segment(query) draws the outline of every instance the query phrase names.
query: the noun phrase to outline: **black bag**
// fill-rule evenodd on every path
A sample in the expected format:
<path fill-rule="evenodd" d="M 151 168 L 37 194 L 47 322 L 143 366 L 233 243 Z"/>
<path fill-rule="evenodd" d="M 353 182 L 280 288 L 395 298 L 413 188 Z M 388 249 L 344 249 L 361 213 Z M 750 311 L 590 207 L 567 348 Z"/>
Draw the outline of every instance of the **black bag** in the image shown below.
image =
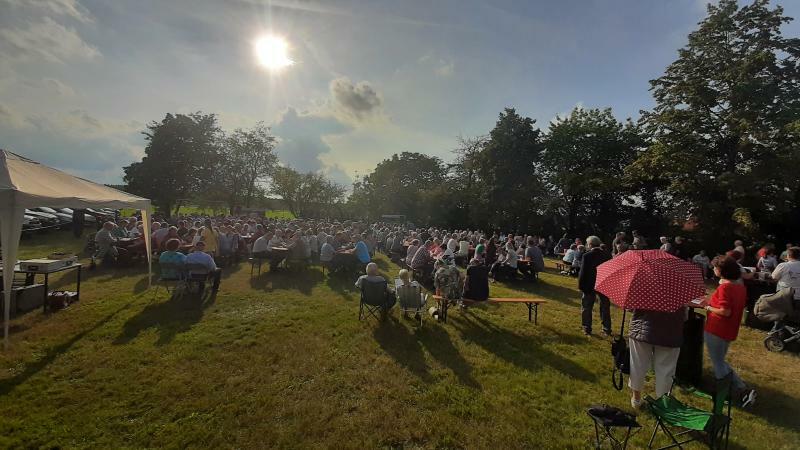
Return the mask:
<path fill-rule="evenodd" d="M 623 389 L 623 374 L 630 375 L 630 354 L 624 334 L 625 316 L 627 311 L 623 310 L 623 314 L 621 331 L 619 336 L 613 339 L 611 346 L 611 354 L 613 358 L 612 383 L 619 392 Z"/>

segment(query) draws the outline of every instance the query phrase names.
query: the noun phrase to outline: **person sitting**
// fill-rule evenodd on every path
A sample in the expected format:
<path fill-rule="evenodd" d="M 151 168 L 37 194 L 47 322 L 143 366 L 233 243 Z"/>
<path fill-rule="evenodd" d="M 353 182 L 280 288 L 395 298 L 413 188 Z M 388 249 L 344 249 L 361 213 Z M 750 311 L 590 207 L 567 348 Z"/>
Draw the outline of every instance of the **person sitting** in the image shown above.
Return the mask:
<path fill-rule="evenodd" d="M 126 227 L 128 222 L 125 220 L 119 220 L 117 224 L 113 229 L 111 233 L 114 237 L 119 239 L 122 238 L 126 238 L 130 237 Z"/>
<path fill-rule="evenodd" d="M 178 251 L 182 242 L 178 239 L 169 239 L 165 245 L 165 251 L 160 254 L 159 259 L 160 264 L 168 263 L 170 264 L 183 265 L 186 261 L 186 256 Z M 161 279 L 178 279 L 180 274 L 174 269 L 167 269 L 161 268 Z"/>
<path fill-rule="evenodd" d="M 764 255 L 760 257 L 758 261 L 756 266 L 759 271 L 766 272 L 770 272 L 774 271 L 778 264 L 774 248 L 770 247 L 766 247 L 765 250 Z"/>
<path fill-rule="evenodd" d="M 481 263 L 480 259 L 474 258 L 470 261 L 466 271 L 466 275 L 462 297 L 466 299 L 478 301 L 484 301 L 488 299 L 489 295 L 489 267 Z"/>
<path fill-rule="evenodd" d="M 518 258 L 515 251 L 509 251 L 504 248 L 500 248 L 499 251 L 500 252 L 497 260 L 493 265 L 490 272 L 495 280 L 503 278 L 513 279 L 516 275 Z"/>
<path fill-rule="evenodd" d="M 575 252 L 572 264 L 570 270 L 570 275 L 576 276 L 580 271 L 582 265 L 582 261 L 585 250 L 585 245 L 578 245 Z"/>
<path fill-rule="evenodd" d="M 787 243 L 786 246 L 785 251 L 781 252 L 779 260 L 782 262 L 784 262 L 788 261 L 788 253 L 789 249 L 793 247 L 793 243 Z"/>
<path fill-rule="evenodd" d="M 705 250 L 700 250 L 700 252 L 692 258 L 692 262 L 697 265 L 702 269 L 703 276 L 705 279 L 709 279 L 712 277 L 712 273 L 710 269 L 710 260 L 707 255 Z"/>
<path fill-rule="evenodd" d="M 157 247 L 161 252 L 166 250 L 165 246 L 167 241 L 174 239 L 179 239 L 177 232 L 177 227 L 171 225 L 167 230 L 166 234 L 159 242 L 159 246 Z"/>
<path fill-rule="evenodd" d="M 219 256 L 225 258 L 225 263 L 230 263 L 232 258 L 236 256 L 236 252 L 238 245 L 239 235 L 234 233 L 231 227 L 227 225 L 223 225 L 218 236 Z"/>
<path fill-rule="evenodd" d="M 371 262 L 371 258 L 369 250 L 367 245 L 365 241 L 367 236 L 366 237 L 366 233 L 361 233 L 360 237 L 353 250 L 353 252 L 359 261 L 364 264 Z"/>
<path fill-rule="evenodd" d="M 408 247 L 406 256 L 405 261 L 406 266 L 411 267 L 411 262 L 414 256 L 419 248 L 420 242 L 418 239 L 414 239 Z"/>
<path fill-rule="evenodd" d="M 426 244 L 419 247 L 411 261 L 410 266 L 414 272 L 420 274 L 423 281 L 426 279 L 430 280 L 430 275 L 433 269 L 433 259 L 427 247 L 432 244 L 430 240 L 425 243 Z"/>
<path fill-rule="evenodd" d="M 386 301 L 384 309 L 385 313 L 393 307 L 396 302 L 396 298 L 392 289 L 386 279 L 379 274 L 378 268 L 377 264 L 371 262 L 366 265 L 366 274 L 361 276 L 356 280 L 355 285 L 360 291 L 365 282 L 383 282 L 386 286 Z"/>
<path fill-rule="evenodd" d="M 441 296 L 446 302 L 454 302 L 460 300 L 463 292 L 463 276 L 457 267 L 452 264 L 446 264 L 441 261 L 437 261 L 435 265 L 434 284 L 437 295 Z"/>
<path fill-rule="evenodd" d="M 203 266 L 206 269 L 202 272 L 194 271 L 190 270 L 189 275 L 196 280 L 198 276 L 206 276 L 201 282 L 201 290 L 204 285 L 205 280 L 210 279 L 213 281 L 212 290 L 216 292 L 219 288 L 221 277 L 222 269 L 218 268 L 212 256 L 205 252 L 206 244 L 204 241 L 198 241 L 195 245 L 194 250 L 186 258 L 185 262 L 187 266 L 195 264 Z"/>
<path fill-rule="evenodd" d="M 332 262 L 335 252 L 333 244 L 334 240 L 334 236 L 326 235 L 325 240 L 320 250 L 320 262 L 324 264 L 329 264 Z"/>
<path fill-rule="evenodd" d="M 120 264 L 127 260 L 128 254 L 127 250 L 116 246 L 117 238 L 112 235 L 112 231 L 115 226 L 114 222 L 104 222 L 102 229 L 95 234 L 95 241 L 97 248 L 97 253 L 93 256 L 100 259 L 107 263 L 116 264 Z"/>
<path fill-rule="evenodd" d="M 544 262 L 543 255 L 540 248 L 535 243 L 535 239 L 531 236 L 528 240 L 528 245 L 524 253 L 524 259 L 528 261 L 523 273 L 534 278 L 536 277 L 536 273 L 544 271 Z"/>
<path fill-rule="evenodd" d="M 792 288 L 794 289 L 794 299 L 800 300 L 800 247 L 791 247 L 787 252 L 787 261 L 778 264 L 772 273 L 772 279 L 777 281 L 776 287 L 777 291 Z"/>
<path fill-rule="evenodd" d="M 400 294 L 400 286 L 419 286 L 419 282 L 411 280 L 411 272 L 406 269 L 401 269 L 398 274 L 398 278 L 400 282 L 396 293 L 401 307 L 412 308 L 416 308 L 417 312 L 415 315 L 415 319 L 420 320 L 420 315 L 419 310 L 424 309 L 426 296 L 420 296 L 414 291 L 415 297 L 413 298 L 406 299 L 404 305 L 404 298 Z M 405 308 L 404 310 L 404 316 L 406 316 Z"/>
<path fill-rule="evenodd" d="M 307 252 L 307 245 L 302 238 L 302 234 L 299 230 L 292 235 L 290 244 L 288 246 L 289 250 L 289 254 L 287 259 L 295 264 L 308 261 Z"/>

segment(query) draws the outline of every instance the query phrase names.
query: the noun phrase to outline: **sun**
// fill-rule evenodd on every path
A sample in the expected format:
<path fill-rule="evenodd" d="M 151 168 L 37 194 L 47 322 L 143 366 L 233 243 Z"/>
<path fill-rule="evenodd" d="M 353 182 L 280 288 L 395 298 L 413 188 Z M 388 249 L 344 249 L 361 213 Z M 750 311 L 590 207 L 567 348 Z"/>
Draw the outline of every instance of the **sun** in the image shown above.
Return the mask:
<path fill-rule="evenodd" d="M 261 37 L 255 41 L 254 47 L 257 60 L 260 65 L 271 71 L 276 71 L 284 68 L 293 65 L 294 61 L 288 55 L 289 46 L 285 38 L 270 35 Z"/>

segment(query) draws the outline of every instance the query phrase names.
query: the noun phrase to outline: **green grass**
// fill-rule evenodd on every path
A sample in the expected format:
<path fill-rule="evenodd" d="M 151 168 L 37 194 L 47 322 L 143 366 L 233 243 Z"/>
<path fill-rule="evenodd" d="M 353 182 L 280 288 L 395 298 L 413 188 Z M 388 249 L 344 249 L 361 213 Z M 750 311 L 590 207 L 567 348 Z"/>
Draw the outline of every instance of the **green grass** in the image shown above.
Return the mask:
<path fill-rule="evenodd" d="M 248 264 L 226 269 L 220 292 L 201 304 L 195 297 L 171 302 L 162 288 L 156 297 L 147 288 L 145 269 L 87 271 L 81 301 L 68 309 L 47 316 L 36 310 L 13 321 L 11 347 L 0 354 L 0 447 L 191 448 L 590 448 L 594 432 L 584 408 L 599 402 L 626 407 L 629 393 L 611 387 L 609 341 L 599 338 L 584 338 L 579 331 L 579 299 L 574 280 L 548 270 L 537 285 L 522 282 L 492 285 L 493 296 L 535 295 L 551 301 L 540 310 L 538 327 L 528 322 L 524 305 L 491 306 L 451 312 L 448 325 L 426 319 L 421 329 L 395 312 L 386 323 L 357 321 L 358 297 L 350 279 L 327 278 L 315 266 L 302 274 L 268 273 L 250 279 Z M 733 448 L 797 448 L 800 437 L 800 388 L 797 355 L 768 353 L 762 348 L 762 333 L 745 328 L 731 350 L 731 363 L 760 390 L 759 402 L 752 411 L 734 410 Z M 22 257 L 42 256 L 54 250 L 77 251 L 83 243 L 66 233 L 51 233 L 23 241 Z M 645 446 L 653 421 L 647 414 L 639 416 L 645 429 L 633 438 L 634 447 Z M 383 273 L 395 275 L 398 268 L 381 256 L 378 261 Z M 54 284 L 68 286 L 70 274 Z M 621 316 L 614 310 L 615 327 Z"/>

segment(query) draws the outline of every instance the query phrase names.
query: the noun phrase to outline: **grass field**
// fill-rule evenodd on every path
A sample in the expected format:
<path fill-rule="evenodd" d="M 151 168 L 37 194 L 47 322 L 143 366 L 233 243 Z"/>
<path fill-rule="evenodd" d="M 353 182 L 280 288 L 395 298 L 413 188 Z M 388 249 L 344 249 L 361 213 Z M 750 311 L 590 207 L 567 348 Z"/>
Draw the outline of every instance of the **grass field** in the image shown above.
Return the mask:
<path fill-rule="evenodd" d="M 463 313 L 453 310 L 446 325 L 427 319 L 421 329 L 395 312 L 386 323 L 357 321 L 358 297 L 350 279 L 327 278 L 315 266 L 301 274 L 269 273 L 251 279 L 248 264 L 226 269 L 220 291 L 200 304 L 198 298 L 170 301 L 162 288 L 156 297 L 148 288 L 145 269 L 86 271 L 82 300 L 66 310 L 46 315 L 37 310 L 13 321 L 11 347 L 0 354 L 0 447 L 187 448 L 589 448 L 595 433 L 584 409 L 594 403 L 628 406 L 628 391 L 616 392 L 611 385 L 608 339 L 582 337 L 579 327 L 579 299 L 574 280 L 548 270 L 537 283 L 493 284 L 492 296 L 534 295 L 551 300 L 540 311 L 538 327 L 528 322 L 524 305 L 478 308 Z M 762 346 L 763 333 L 744 328 L 729 357 L 744 379 L 759 388 L 759 402 L 752 411 L 733 410 L 732 448 L 800 448 L 800 360 L 797 355 L 768 353 Z M 41 256 L 55 250 L 76 251 L 82 242 L 65 233 L 51 233 L 23 241 L 21 258 Z M 636 448 L 645 446 L 654 421 L 644 413 L 639 415 L 645 428 L 631 440 Z M 394 276 L 398 268 L 381 256 L 378 262 L 383 272 Z M 68 287 L 71 277 L 55 282 Z M 615 328 L 621 316 L 614 309 Z"/>

